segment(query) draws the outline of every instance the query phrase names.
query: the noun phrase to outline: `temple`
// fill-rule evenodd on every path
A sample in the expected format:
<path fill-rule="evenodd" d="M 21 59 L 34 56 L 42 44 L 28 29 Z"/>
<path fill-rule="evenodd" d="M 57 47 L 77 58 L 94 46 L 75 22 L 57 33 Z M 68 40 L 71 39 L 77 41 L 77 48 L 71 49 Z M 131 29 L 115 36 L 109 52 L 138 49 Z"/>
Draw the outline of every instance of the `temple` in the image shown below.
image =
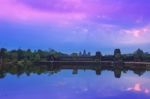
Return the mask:
<path fill-rule="evenodd" d="M 56 57 L 52 55 L 51 54 L 49 60 L 51 61 L 55 60 L 53 61 L 101 61 L 102 55 L 101 56 L 101 52 L 98 51 L 97 53 L 96 51 L 96 54 L 92 56 L 88 55 L 74 56 L 64 56 Z"/>

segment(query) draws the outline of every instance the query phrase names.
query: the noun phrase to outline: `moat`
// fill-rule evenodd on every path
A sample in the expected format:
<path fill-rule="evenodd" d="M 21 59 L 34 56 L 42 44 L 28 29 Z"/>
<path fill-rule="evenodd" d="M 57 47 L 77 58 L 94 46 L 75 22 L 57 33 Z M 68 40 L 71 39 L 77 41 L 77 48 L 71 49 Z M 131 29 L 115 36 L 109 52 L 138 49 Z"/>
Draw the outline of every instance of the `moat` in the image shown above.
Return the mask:
<path fill-rule="evenodd" d="M 14 65 L 4 66 L 0 68 L 0 95 L 1 99 L 35 99 L 33 98 L 39 99 L 43 98 L 46 99 L 50 99 L 55 97 L 55 99 L 84 99 L 82 98 L 91 99 L 125 99 L 129 98 L 140 99 L 144 97 L 144 99 L 149 99 L 150 97 L 150 84 L 149 86 L 150 80 L 150 73 L 149 69 L 145 68 L 140 69 L 134 68 L 133 69 L 125 67 L 123 68 L 118 68 L 122 66 L 118 66 L 115 68 L 111 68 L 111 66 L 101 66 L 97 64 L 93 65 L 86 63 L 88 64 L 76 65 L 78 64 L 72 65 L 57 65 L 53 64 L 45 65 L 40 65 L 24 66 Z"/>

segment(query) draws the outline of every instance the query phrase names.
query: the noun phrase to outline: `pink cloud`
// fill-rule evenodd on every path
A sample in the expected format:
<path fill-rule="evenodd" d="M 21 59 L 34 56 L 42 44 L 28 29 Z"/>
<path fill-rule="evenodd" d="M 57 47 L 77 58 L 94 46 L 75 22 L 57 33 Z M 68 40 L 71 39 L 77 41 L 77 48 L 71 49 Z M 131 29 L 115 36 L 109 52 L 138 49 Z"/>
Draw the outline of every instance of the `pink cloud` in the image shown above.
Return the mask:
<path fill-rule="evenodd" d="M 139 92 L 143 89 L 141 89 L 141 85 L 138 83 L 136 84 L 135 84 L 133 88 L 129 88 L 126 90 L 130 91 L 132 90 L 138 92 Z"/>
<path fill-rule="evenodd" d="M 148 26 L 144 26 L 146 27 L 138 28 L 129 30 L 125 30 L 123 31 L 127 34 L 131 34 L 132 36 L 137 37 L 137 38 L 141 36 L 145 33 L 150 32 L 150 27 Z"/>
<path fill-rule="evenodd" d="M 147 88 L 143 88 L 140 83 L 137 83 L 132 87 L 127 88 L 127 92 L 128 91 L 141 92 L 146 93 L 144 94 L 149 94 L 150 90 Z"/>
<path fill-rule="evenodd" d="M 150 25 L 146 25 L 146 26 L 138 28 L 125 29 L 121 29 L 119 33 L 120 33 L 122 37 L 118 39 L 121 41 L 118 43 L 123 44 L 146 44 L 150 43 L 150 38 L 149 40 L 150 36 L 150 33 L 149 35 L 150 29 Z"/>
<path fill-rule="evenodd" d="M 20 1 L 22 0 L 0 0 L 0 9 L 2 9 L 0 12 L 0 18 L 3 19 L 10 20 L 16 22 L 42 22 L 47 23 L 51 22 L 60 24 L 65 25 L 69 25 L 72 23 L 80 22 L 86 20 L 90 20 L 90 17 L 96 17 L 96 16 L 102 19 L 107 18 L 111 14 L 118 11 L 120 8 L 119 4 L 110 4 L 102 0 L 97 3 L 95 2 L 97 1 L 91 2 L 90 0 L 85 2 L 84 0 L 60 0 L 55 4 L 54 5 L 55 9 L 51 9 L 51 7 L 49 7 L 49 10 L 40 10 L 35 7 L 29 5 L 22 2 Z M 59 12 L 63 9 L 66 10 L 63 12 Z M 48 3 L 48 2 L 49 1 L 45 2 Z M 106 17 L 103 17 L 104 16 Z"/>
<path fill-rule="evenodd" d="M 84 13 L 76 12 L 61 13 L 55 12 L 51 12 L 38 10 L 28 6 L 16 1 L 17 0 L 1 0 L 0 3 L 0 9 L 3 9 L 0 12 L 0 18 L 3 19 L 10 20 L 16 22 L 16 21 L 19 22 L 17 21 L 26 22 L 47 22 L 45 23 L 50 22 L 57 23 L 59 24 L 66 25 L 72 22 L 79 21 L 80 21 L 86 18 L 85 14 Z"/>
<path fill-rule="evenodd" d="M 147 95 L 150 91 L 149 89 L 145 89 L 144 91 Z"/>

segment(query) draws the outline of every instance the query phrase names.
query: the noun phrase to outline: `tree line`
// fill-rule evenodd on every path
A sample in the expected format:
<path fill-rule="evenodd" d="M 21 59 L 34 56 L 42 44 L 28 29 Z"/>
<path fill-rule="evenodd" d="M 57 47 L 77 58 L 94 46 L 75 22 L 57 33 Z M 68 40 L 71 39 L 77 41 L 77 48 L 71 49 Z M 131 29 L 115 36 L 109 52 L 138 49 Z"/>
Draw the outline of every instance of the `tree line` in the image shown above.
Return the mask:
<path fill-rule="evenodd" d="M 29 49 L 25 50 L 21 49 L 17 49 L 9 50 L 5 48 L 0 48 L 0 64 L 4 63 L 13 62 L 31 62 L 44 61 L 48 61 L 52 55 L 55 57 L 67 56 L 78 57 L 83 56 L 87 57 L 86 56 L 90 57 L 91 55 L 91 54 L 89 51 L 86 55 L 86 51 L 84 50 L 82 55 L 81 52 L 77 53 L 68 54 L 53 50 L 54 49 L 44 50 L 39 49 L 37 50 L 33 50 Z M 102 60 L 111 60 L 115 59 L 118 60 L 131 61 L 135 60 L 133 61 L 150 61 L 150 54 L 147 52 L 142 51 L 144 50 L 138 49 L 134 52 L 130 54 L 122 54 L 120 49 L 115 49 L 113 55 L 104 55 L 102 56 L 101 52 L 99 52 L 102 57 Z"/>
<path fill-rule="evenodd" d="M 30 62 L 28 61 L 33 62 L 40 61 L 44 61 L 48 60 L 50 55 L 54 55 L 55 57 L 64 56 L 68 54 L 64 54 L 60 52 L 56 51 L 52 49 L 46 50 L 40 50 L 42 49 L 34 50 L 34 51 L 30 49 L 25 50 L 21 49 L 17 49 L 9 50 L 5 48 L 1 48 L 0 51 L 0 59 L 1 63 L 4 62 L 2 63 L 11 62 L 21 62 L 26 61 Z"/>

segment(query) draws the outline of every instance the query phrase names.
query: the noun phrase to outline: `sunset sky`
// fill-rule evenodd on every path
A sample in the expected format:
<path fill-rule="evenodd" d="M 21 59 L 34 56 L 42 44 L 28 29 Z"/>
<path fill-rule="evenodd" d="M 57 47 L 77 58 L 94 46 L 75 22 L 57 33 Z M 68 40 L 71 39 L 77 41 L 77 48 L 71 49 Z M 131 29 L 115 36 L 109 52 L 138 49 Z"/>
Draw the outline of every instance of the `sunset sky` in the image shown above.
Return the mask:
<path fill-rule="evenodd" d="M 124 52 L 128 52 L 133 51 L 139 48 L 150 52 L 150 0 L 0 0 L 0 46 L 8 48 L 30 48 L 35 49 L 39 48 L 43 49 L 54 48 L 54 49 L 66 52 L 73 51 L 77 51 L 85 49 L 89 51 L 93 51 L 100 50 L 104 52 L 109 52 L 116 48 L 121 48 Z"/>

